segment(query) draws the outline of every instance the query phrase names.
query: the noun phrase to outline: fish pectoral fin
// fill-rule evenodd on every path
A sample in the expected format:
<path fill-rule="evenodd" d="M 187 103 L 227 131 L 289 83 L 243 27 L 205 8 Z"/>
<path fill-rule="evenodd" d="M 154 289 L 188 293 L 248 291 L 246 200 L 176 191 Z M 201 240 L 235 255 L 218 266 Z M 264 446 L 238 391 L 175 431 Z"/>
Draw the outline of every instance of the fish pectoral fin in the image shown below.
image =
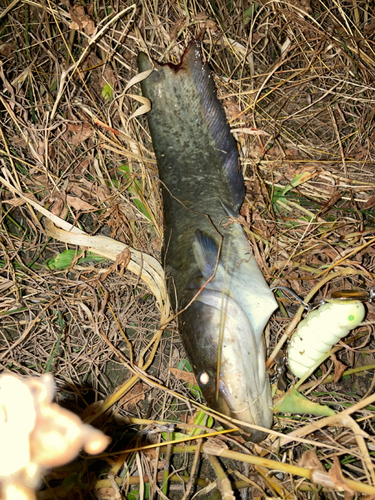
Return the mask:
<path fill-rule="evenodd" d="M 216 275 L 222 272 L 222 265 L 218 262 L 219 252 L 219 246 L 212 237 L 199 230 L 196 230 L 193 245 L 193 250 L 195 259 L 205 281 L 214 275 L 216 269 Z"/>

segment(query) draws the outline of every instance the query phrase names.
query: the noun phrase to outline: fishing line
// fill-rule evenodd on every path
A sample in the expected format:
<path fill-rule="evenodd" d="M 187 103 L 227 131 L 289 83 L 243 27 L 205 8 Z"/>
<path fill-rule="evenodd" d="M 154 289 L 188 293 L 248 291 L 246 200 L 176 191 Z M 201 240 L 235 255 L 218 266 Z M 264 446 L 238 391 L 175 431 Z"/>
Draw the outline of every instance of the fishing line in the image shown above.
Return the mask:
<path fill-rule="evenodd" d="M 224 337 L 225 323 L 225 319 L 227 314 L 228 300 L 226 300 L 225 305 L 225 312 L 223 307 L 224 303 L 224 298 L 227 294 L 225 292 L 226 279 L 227 275 L 229 255 L 229 247 L 228 250 L 226 260 L 225 272 L 224 277 L 225 277 L 222 292 L 222 305 L 221 310 L 220 325 L 218 343 L 217 357 L 216 380 L 216 390 L 215 395 L 217 402 L 219 398 L 220 375 L 221 363 L 223 341 Z"/>

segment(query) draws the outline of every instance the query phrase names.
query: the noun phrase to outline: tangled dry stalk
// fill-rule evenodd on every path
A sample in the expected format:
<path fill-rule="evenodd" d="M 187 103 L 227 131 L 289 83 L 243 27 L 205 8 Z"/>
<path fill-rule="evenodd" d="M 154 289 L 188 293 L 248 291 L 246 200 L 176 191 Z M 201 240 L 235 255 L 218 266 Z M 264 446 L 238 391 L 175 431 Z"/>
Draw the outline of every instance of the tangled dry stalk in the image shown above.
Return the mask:
<path fill-rule="evenodd" d="M 219 95 L 240 148 L 248 195 L 241 211 L 242 222 L 267 281 L 274 286 L 286 286 L 314 302 L 341 288 L 369 289 L 374 283 L 375 129 L 374 125 L 375 13 L 369 1 L 261 0 L 256 3 L 212 1 L 116 3 L 107 6 L 98 2 L 78 4 L 14 0 L 0 10 L 1 27 L 0 50 L 1 235 L 0 280 L 1 370 L 26 375 L 54 374 L 60 402 L 114 437 L 113 448 L 94 463 L 83 459 L 46 477 L 47 488 L 39 493 L 40 498 L 86 497 L 95 490 L 98 498 L 107 498 L 192 497 L 198 487 L 208 490 L 218 485 L 223 496 L 233 498 L 232 489 L 252 487 L 254 496 L 306 497 L 334 495 L 375 494 L 375 476 L 372 458 L 374 451 L 373 305 L 368 304 L 366 320 L 336 356 L 346 365 L 348 376 L 340 379 L 339 361 L 325 363 L 322 375 L 317 373 L 298 389 L 314 401 L 332 406 L 338 415 L 328 418 L 276 414 L 270 438 L 249 453 L 229 432 L 212 443 L 177 446 L 176 439 L 194 439 L 194 428 L 213 432 L 207 420 L 195 421 L 196 408 L 205 403 L 192 388 L 191 374 L 183 369 L 184 355 L 166 297 L 160 253 L 162 242 L 162 216 L 156 164 L 144 114 L 148 104 L 141 98 L 137 78 L 136 57 L 140 49 L 159 61 L 178 61 L 188 41 L 205 29 L 203 45 L 215 75 Z M 271 376 L 282 368 L 280 349 L 303 313 L 280 294 L 280 307 L 266 332 Z M 197 466 L 203 452 L 235 459 L 224 467 L 211 458 L 217 481 L 207 487 L 205 469 Z M 98 482 L 104 468 L 108 475 Z M 181 473 L 189 463 L 189 475 Z"/>

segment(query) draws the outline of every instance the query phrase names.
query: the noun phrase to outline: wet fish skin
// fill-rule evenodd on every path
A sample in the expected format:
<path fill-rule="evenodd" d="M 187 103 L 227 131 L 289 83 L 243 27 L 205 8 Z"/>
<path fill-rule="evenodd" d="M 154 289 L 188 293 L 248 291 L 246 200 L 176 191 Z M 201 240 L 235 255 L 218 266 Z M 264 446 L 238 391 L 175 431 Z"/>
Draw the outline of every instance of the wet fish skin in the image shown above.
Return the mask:
<path fill-rule="evenodd" d="M 164 258 L 171 300 L 178 310 L 183 309 L 204 286 L 197 298 L 179 317 L 179 329 L 188 355 L 204 395 L 210 407 L 230 417 L 269 428 L 272 422 L 272 404 L 268 377 L 265 371 L 263 329 L 276 306 L 276 302 L 257 265 L 241 226 L 235 222 L 227 225 L 229 217 L 237 218 L 245 193 L 243 177 L 238 167 L 238 150 L 226 120 L 224 111 L 216 96 L 216 90 L 210 70 L 203 60 L 199 41 L 193 41 L 187 49 L 179 65 L 161 65 L 156 63 L 152 74 L 141 83 L 143 95 L 152 101 L 152 110 L 147 114 L 157 160 L 163 195 L 164 231 Z M 144 72 L 152 67 L 146 54 L 141 53 L 138 58 L 139 69 Z M 218 398 L 216 384 L 218 349 L 220 335 L 222 340 Z M 265 437 L 263 432 L 254 431 L 250 439 L 255 442 Z"/>

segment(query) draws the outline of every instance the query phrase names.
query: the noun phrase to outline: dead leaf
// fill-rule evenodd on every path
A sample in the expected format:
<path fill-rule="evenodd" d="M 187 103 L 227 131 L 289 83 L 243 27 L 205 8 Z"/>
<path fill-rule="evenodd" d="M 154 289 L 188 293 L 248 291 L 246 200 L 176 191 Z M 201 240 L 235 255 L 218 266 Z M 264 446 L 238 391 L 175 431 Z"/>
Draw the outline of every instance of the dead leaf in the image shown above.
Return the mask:
<path fill-rule="evenodd" d="M 12 56 L 15 57 L 16 55 L 16 48 L 15 44 L 11 43 L 3 43 L 5 44 L 0 44 L 0 55 L 4 57 L 8 57 Z"/>
<path fill-rule="evenodd" d="M 71 16 L 72 21 L 70 24 L 70 29 L 80 31 L 84 31 L 87 35 L 91 36 L 95 31 L 95 25 L 90 16 L 86 14 L 84 7 L 76 4 L 71 8 L 69 8 L 69 12 Z"/>
<path fill-rule="evenodd" d="M 138 382 L 128 393 L 124 395 L 124 397 L 120 399 L 119 403 L 124 410 L 134 411 L 138 402 L 145 399 L 145 393 L 142 382 Z"/>
<path fill-rule="evenodd" d="M 20 137 L 16 136 L 12 136 L 9 141 L 12 146 L 17 147 L 26 148 L 28 145 L 24 137 L 22 136 Z"/>
<path fill-rule="evenodd" d="M 208 14 L 204 12 L 200 12 L 191 19 L 198 22 L 199 22 L 207 20 L 209 18 Z"/>
<path fill-rule="evenodd" d="M 305 451 L 301 457 L 298 462 L 298 466 L 301 467 L 313 470 L 317 470 L 324 473 L 326 472 L 324 467 L 322 463 L 320 461 L 315 450 L 313 448 L 312 450 Z"/>
<path fill-rule="evenodd" d="M 172 368 L 170 367 L 169 369 L 177 379 L 186 382 L 192 386 L 197 385 L 198 385 L 195 377 L 193 373 L 182 370 L 176 368 Z"/>
<path fill-rule="evenodd" d="M 295 290 L 295 291 L 299 296 L 304 297 L 306 294 L 306 290 L 300 278 L 300 275 L 296 272 L 290 272 L 288 273 L 289 287 L 290 287 Z"/>
<path fill-rule="evenodd" d="M 70 187 L 70 192 L 74 194 L 76 196 L 80 198 L 84 197 L 83 191 L 78 187 L 73 185 L 73 186 Z"/>
<path fill-rule="evenodd" d="M 131 256 L 130 252 L 128 248 L 125 248 L 116 258 L 116 259 L 114 263 L 115 267 L 120 266 L 120 275 L 123 275 L 124 271 L 127 267 L 130 261 L 131 257 Z"/>
<path fill-rule="evenodd" d="M 69 205 L 77 210 L 88 211 L 93 211 L 97 210 L 97 208 L 90 204 L 77 197 L 69 196 L 68 194 L 67 198 L 67 202 Z"/>
<path fill-rule="evenodd" d="M 333 260 L 337 258 L 339 255 L 339 254 L 336 248 L 334 249 L 333 249 L 329 246 L 324 246 L 317 249 L 313 252 L 320 256 L 323 255 L 326 257 L 328 257 Z M 317 260 L 317 264 L 320 264 L 319 260 L 318 262 Z"/>
<path fill-rule="evenodd" d="M 112 68 L 108 65 L 107 65 L 102 75 L 100 84 L 102 88 L 109 83 L 113 89 L 115 87 L 114 86 L 117 82 L 117 78 L 115 73 Z"/>
<path fill-rule="evenodd" d="M 335 367 L 334 374 L 334 383 L 336 383 L 340 380 L 342 373 L 348 368 L 339 360 L 338 360 L 335 354 L 331 354 L 331 358 L 334 363 Z"/>
<path fill-rule="evenodd" d="M 120 266 L 120 275 L 122 276 L 130 261 L 131 257 L 131 256 L 130 252 L 128 248 L 125 248 L 121 253 L 117 255 L 115 262 L 102 274 L 102 279 L 104 279 L 110 274 L 113 272 L 117 271 Z"/>
<path fill-rule="evenodd" d="M 226 99 L 221 103 L 223 104 L 227 120 L 230 121 L 236 117 L 240 114 L 240 110 L 236 103 L 231 99 Z"/>
<path fill-rule="evenodd" d="M 178 19 L 176 23 L 174 24 L 169 32 L 169 40 L 172 41 L 176 40 L 177 37 L 179 32 L 184 26 L 188 26 L 189 22 L 189 18 L 188 17 L 184 17 L 179 19 Z"/>
<path fill-rule="evenodd" d="M 110 194 L 104 187 L 90 182 L 86 179 L 82 177 L 81 182 L 86 189 L 92 193 L 92 197 L 94 193 L 97 197 L 98 197 L 99 201 L 103 203 L 107 201 Z"/>
<path fill-rule="evenodd" d="M 108 200 L 109 195 L 106 189 L 101 186 L 97 186 L 95 189 L 95 193 L 96 193 L 100 201 L 104 202 Z"/>
<path fill-rule="evenodd" d="M 362 209 L 367 210 L 373 208 L 375 205 L 375 196 L 370 196 L 363 206 Z"/>
<path fill-rule="evenodd" d="M 299 169 L 296 170 L 292 180 L 291 178 L 290 181 L 294 187 L 298 186 L 310 180 L 319 175 L 323 172 L 322 168 L 318 166 L 313 165 L 311 166 L 304 166 Z"/>
<path fill-rule="evenodd" d="M 0 68 L 0 78 L 2 81 L 6 90 L 9 94 L 8 102 L 12 110 L 14 110 L 16 102 L 15 96 L 15 92 L 12 85 L 7 79 L 5 75 L 3 66 L 1 63 Z"/>
<path fill-rule="evenodd" d="M 42 184 L 43 186 L 48 187 L 49 186 L 49 182 L 48 177 L 46 174 L 40 174 L 42 175 L 35 176 L 33 177 L 34 181 L 38 183 L 38 184 Z"/>
<path fill-rule="evenodd" d="M 73 132 L 75 135 L 72 137 L 71 142 L 72 144 L 77 146 L 82 142 L 83 142 L 89 138 L 93 135 L 93 129 L 90 123 L 87 122 L 76 125 L 72 124 L 68 124 L 67 131 L 64 135 L 66 138 L 67 132 Z"/>
<path fill-rule="evenodd" d="M 132 94 L 128 94 L 128 97 L 130 97 L 139 102 L 143 105 L 136 109 L 136 111 L 128 118 L 128 122 L 129 121 L 134 118 L 143 114 L 146 114 L 151 108 L 151 103 L 149 99 L 143 96 L 140 96 Z M 145 72 L 138 75 L 137 76 L 144 74 Z"/>
<path fill-rule="evenodd" d="M 329 475 L 331 479 L 337 487 L 341 488 L 346 493 L 348 493 L 352 496 L 348 497 L 345 496 L 345 500 L 348 500 L 353 497 L 355 492 L 348 486 L 343 476 L 340 464 L 338 457 L 334 455 L 333 458 L 334 463 L 330 470 L 329 471 Z"/>
<path fill-rule="evenodd" d="M 52 207 L 50 209 L 51 212 L 55 215 L 59 217 L 64 218 L 65 215 L 67 210 L 65 206 L 65 200 L 62 194 L 60 193 L 55 193 L 54 196 L 49 198 L 49 202 L 52 203 Z"/>
<path fill-rule="evenodd" d="M 368 36 L 370 35 L 372 31 L 375 31 L 375 19 L 373 18 L 365 25 L 364 32 L 365 35 Z"/>
<path fill-rule="evenodd" d="M 3 200 L 3 203 L 6 203 L 11 205 L 14 207 L 18 207 L 23 205 L 28 202 L 25 200 L 21 198 L 13 198 L 6 200 L 8 199 Z M 25 193 L 25 197 L 38 203 L 39 203 L 37 199 L 33 193 Z"/>
<path fill-rule="evenodd" d="M 331 197 L 323 206 L 319 212 L 319 214 L 320 216 L 328 211 L 335 203 L 341 199 L 342 195 L 342 193 L 336 190 L 335 190 Z"/>
<path fill-rule="evenodd" d="M 76 173 L 78 173 L 83 174 L 86 170 L 88 167 L 90 163 L 90 159 L 88 157 L 81 162 L 79 164 L 76 169 Z"/>
<path fill-rule="evenodd" d="M 205 23 L 206 30 L 207 29 L 209 29 L 215 32 L 218 31 L 218 27 L 216 22 L 210 19 Z"/>
<path fill-rule="evenodd" d="M 244 127 L 239 127 L 241 128 L 237 128 L 231 129 L 232 133 L 235 132 L 242 134 L 243 137 L 245 137 L 245 135 L 262 136 L 269 136 L 269 134 L 263 130 L 258 129 L 254 128 Z"/>

